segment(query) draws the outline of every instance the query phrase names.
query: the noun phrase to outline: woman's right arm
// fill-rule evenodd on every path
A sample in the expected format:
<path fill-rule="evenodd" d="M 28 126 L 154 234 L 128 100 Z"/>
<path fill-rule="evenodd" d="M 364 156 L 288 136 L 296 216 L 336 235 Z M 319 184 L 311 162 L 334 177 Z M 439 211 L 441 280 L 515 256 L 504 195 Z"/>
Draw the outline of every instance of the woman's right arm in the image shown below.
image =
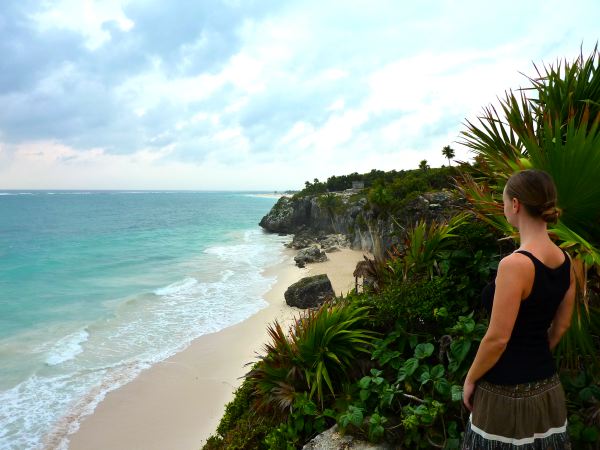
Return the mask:
<path fill-rule="evenodd" d="M 571 324 L 572 314 L 573 312 L 576 286 L 573 266 L 571 262 L 570 284 L 566 293 L 558 308 L 552 323 L 548 331 L 548 338 L 550 350 L 553 350 L 558 344 L 560 340 Z"/>

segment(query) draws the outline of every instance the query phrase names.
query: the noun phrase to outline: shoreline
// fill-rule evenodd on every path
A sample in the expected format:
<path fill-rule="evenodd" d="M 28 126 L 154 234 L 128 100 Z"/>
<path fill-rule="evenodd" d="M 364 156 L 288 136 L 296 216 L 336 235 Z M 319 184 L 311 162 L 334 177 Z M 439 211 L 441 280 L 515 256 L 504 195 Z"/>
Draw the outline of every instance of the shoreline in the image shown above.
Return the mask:
<path fill-rule="evenodd" d="M 261 194 L 246 194 L 246 195 L 255 197 L 268 198 L 274 198 L 287 197 L 291 198 L 294 194 L 276 193 L 265 193 Z"/>
<path fill-rule="evenodd" d="M 145 370 L 130 382 L 108 393 L 91 414 L 83 417 L 77 431 L 67 436 L 65 432 L 51 434 L 45 449 L 59 448 L 66 437 L 69 450 L 120 449 L 143 448 L 148 450 L 170 448 L 198 450 L 215 431 L 224 411 L 225 406 L 233 397 L 233 393 L 241 383 L 243 375 L 249 370 L 244 364 L 256 361 L 257 355 L 269 338 L 265 327 L 276 319 L 287 325 L 301 310 L 286 305 L 283 294 L 290 285 L 306 276 L 327 273 L 336 294 L 345 293 L 354 288 L 353 271 L 357 262 L 363 260 L 363 255 L 371 256 L 368 252 L 348 249 L 328 253 L 329 260 L 321 263 L 311 263 L 301 270 L 293 261 L 296 250 L 285 248 L 281 251 L 286 258 L 283 262 L 263 269 L 262 275 L 278 277 L 263 297 L 269 305 L 240 323 L 214 333 L 203 335 L 191 342 L 187 348 Z"/>

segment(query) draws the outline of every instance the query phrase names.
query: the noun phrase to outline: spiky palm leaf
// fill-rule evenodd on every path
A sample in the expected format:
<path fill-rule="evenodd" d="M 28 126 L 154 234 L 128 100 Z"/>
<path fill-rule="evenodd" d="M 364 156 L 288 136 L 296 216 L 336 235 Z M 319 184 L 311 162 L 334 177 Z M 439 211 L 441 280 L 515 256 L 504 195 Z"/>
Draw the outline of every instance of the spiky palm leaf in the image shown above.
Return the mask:
<path fill-rule="evenodd" d="M 407 279 L 410 274 L 425 273 L 431 278 L 439 271 L 437 262 L 446 248 L 450 243 L 450 239 L 457 236 L 454 232 L 469 218 L 469 213 L 462 213 L 454 216 L 446 223 L 442 222 L 432 221 L 429 224 L 423 220 L 419 221 L 407 232 L 403 249 L 398 257 L 388 262 L 388 266 L 392 272 L 395 272 L 397 263 L 400 264 L 403 279 Z M 401 225 L 396 222 L 399 227 Z"/>
<path fill-rule="evenodd" d="M 310 311 L 296 323 L 295 330 L 293 337 L 298 357 L 303 367 L 311 398 L 316 394 L 317 399 L 322 405 L 325 397 L 324 389 L 325 385 L 331 394 L 335 396 L 335 391 L 346 378 L 348 370 L 352 365 L 359 353 L 368 352 L 376 333 L 362 328 L 362 324 L 367 319 L 367 308 L 358 308 L 348 305 L 337 305 L 331 306 L 325 305 L 317 310 Z"/>
<path fill-rule="evenodd" d="M 318 309 L 307 312 L 296 320 L 289 333 L 285 333 L 278 321 L 268 327 L 268 331 L 271 341 L 264 346 L 264 353 L 254 367 L 246 376 L 254 384 L 255 408 L 262 411 L 268 411 L 278 414 L 286 414 L 300 392 L 309 392 L 311 399 L 314 395 L 322 405 L 326 397 L 325 388 L 333 395 L 347 377 L 348 371 L 360 353 L 367 352 L 377 334 L 362 328 L 362 323 L 367 320 L 367 308 L 357 308 L 348 304 L 329 305 L 325 304 Z"/>

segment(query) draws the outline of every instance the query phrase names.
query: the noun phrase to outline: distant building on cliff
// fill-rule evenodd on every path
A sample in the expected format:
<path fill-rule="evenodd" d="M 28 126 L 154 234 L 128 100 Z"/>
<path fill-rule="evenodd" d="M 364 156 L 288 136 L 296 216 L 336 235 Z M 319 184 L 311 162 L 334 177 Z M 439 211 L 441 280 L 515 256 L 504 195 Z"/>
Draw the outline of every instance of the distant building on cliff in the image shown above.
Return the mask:
<path fill-rule="evenodd" d="M 352 188 L 353 190 L 357 190 L 364 189 L 364 182 L 362 181 L 352 181 Z"/>

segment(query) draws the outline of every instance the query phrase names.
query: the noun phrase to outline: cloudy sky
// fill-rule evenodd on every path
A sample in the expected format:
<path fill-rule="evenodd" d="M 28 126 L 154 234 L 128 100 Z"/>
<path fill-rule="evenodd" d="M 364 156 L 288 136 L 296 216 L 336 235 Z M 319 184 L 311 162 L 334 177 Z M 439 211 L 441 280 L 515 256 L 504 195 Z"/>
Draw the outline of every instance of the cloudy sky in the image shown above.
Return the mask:
<path fill-rule="evenodd" d="M 0 7 L 0 189 L 142 189 L 277 190 L 302 188 L 305 180 L 352 173 L 417 167 L 424 158 L 434 167 L 444 163 L 440 148 L 449 144 L 457 150 L 457 159 L 470 159 L 467 151 L 455 143 L 466 119 L 474 119 L 483 108 L 506 90 L 528 84 L 523 74 L 534 75 L 533 63 L 552 63 L 558 58 L 575 59 L 582 43 L 586 53 L 600 37 L 600 4 L 596 1 L 397 1 L 105 0 L 2 0 Z"/>

